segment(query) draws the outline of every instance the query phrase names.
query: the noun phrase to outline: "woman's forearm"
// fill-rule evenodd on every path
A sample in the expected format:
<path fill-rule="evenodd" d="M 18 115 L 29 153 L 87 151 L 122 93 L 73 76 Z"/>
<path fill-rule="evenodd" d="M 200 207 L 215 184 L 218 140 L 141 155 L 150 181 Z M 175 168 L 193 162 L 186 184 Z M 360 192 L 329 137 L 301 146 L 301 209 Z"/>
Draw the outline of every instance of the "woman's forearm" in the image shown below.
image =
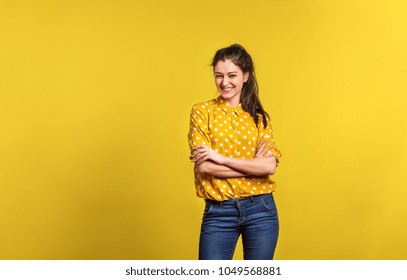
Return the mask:
<path fill-rule="evenodd" d="M 222 165 L 230 168 L 239 172 L 245 173 L 247 175 L 259 176 L 272 175 L 275 173 L 277 164 L 276 158 L 273 156 L 271 157 L 264 157 L 249 159 L 240 159 L 236 158 L 224 157 L 221 163 Z"/>
<path fill-rule="evenodd" d="M 248 175 L 244 173 L 234 169 L 227 166 L 218 164 L 211 161 L 205 161 L 195 167 L 199 173 L 209 175 L 216 176 L 214 177 L 226 178 L 243 177 Z"/>
<path fill-rule="evenodd" d="M 199 172 L 212 175 L 218 174 L 223 177 L 237 177 L 250 175 L 255 176 L 263 176 L 272 175 L 276 172 L 277 160 L 275 156 L 265 156 L 258 152 L 255 158 L 249 159 L 242 159 L 227 157 L 218 153 L 209 146 L 200 145 L 192 148 L 190 159 L 196 163 Z M 264 147 L 260 146 L 260 151 L 264 149 Z"/>

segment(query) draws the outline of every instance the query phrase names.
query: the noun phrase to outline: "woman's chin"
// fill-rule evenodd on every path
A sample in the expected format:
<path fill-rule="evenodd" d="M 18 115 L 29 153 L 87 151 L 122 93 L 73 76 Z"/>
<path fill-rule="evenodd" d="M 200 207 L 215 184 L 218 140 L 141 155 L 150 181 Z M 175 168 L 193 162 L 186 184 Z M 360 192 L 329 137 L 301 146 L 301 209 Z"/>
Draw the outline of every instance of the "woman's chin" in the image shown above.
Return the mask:
<path fill-rule="evenodd" d="M 225 92 L 224 91 L 220 92 L 220 93 L 223 99 L 229 99 L 240 98 L 240 95 L 235 93 L 236 92 L 231 91 L 229 92 Z"/>

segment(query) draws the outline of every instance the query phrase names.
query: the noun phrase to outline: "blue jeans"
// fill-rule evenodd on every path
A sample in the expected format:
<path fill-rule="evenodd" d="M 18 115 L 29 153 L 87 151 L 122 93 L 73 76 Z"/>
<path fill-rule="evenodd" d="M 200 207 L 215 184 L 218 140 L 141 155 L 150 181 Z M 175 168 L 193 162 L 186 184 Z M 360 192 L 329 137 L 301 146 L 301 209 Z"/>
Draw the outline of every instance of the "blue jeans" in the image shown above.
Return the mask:
<path fill-rule="evenodd" d="M 272 194 L 267 194 L 219 202 L 211 200 L 206 200 L 206 202 L 201 229 L 199 251 L 199 260 L 231 260 L 232 258 L 239 235 L 242 234 L 243 247 L 245 260 L 269 260 L 273 259 L 275 249 L 278 237 L 279 225 L 277 211 L 273 196 Z"/>

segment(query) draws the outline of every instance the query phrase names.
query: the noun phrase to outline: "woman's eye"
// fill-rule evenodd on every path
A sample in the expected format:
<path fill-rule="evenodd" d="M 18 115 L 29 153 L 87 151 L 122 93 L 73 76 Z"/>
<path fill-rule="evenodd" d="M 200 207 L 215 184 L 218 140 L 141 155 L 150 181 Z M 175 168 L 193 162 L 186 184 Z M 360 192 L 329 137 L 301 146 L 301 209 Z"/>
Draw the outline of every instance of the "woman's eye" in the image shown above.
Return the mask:
<path fill-rule="evenodd" d="M 231 75 L 228 77 L 233 78 L 237 77 L 235 76 L 237 75 Z"/>

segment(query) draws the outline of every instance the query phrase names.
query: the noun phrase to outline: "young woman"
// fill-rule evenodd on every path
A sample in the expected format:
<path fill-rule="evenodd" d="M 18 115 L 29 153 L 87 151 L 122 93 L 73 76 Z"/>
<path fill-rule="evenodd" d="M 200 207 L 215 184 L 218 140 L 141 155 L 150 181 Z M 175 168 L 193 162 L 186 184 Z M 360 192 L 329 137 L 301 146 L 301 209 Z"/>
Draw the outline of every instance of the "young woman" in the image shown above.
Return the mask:
<path fill-rule="evenodd" d="M 238 237 L 242 235 L 244 259 L 273 259 L 279 228 L 277 212 L 272 193 L 276 190 L 276 183 L 269 177 L 275 173 L 281 154 L 274 141 L 269 117 L 261 105 L 258 95 L 258 89 L 252 58 L 242 46 L 235 44 L 217 51 L 212 62 L 216 87 L 220 94 L 218 98 L 194 105 L 191 112 L 188 138 L 191 151 L 190 159 L 195 163 L 195 183 L 197 195 L 205 199 L 206 204 L 203 217 L 200 236 L 199 259 L 232 259 Z"/>

